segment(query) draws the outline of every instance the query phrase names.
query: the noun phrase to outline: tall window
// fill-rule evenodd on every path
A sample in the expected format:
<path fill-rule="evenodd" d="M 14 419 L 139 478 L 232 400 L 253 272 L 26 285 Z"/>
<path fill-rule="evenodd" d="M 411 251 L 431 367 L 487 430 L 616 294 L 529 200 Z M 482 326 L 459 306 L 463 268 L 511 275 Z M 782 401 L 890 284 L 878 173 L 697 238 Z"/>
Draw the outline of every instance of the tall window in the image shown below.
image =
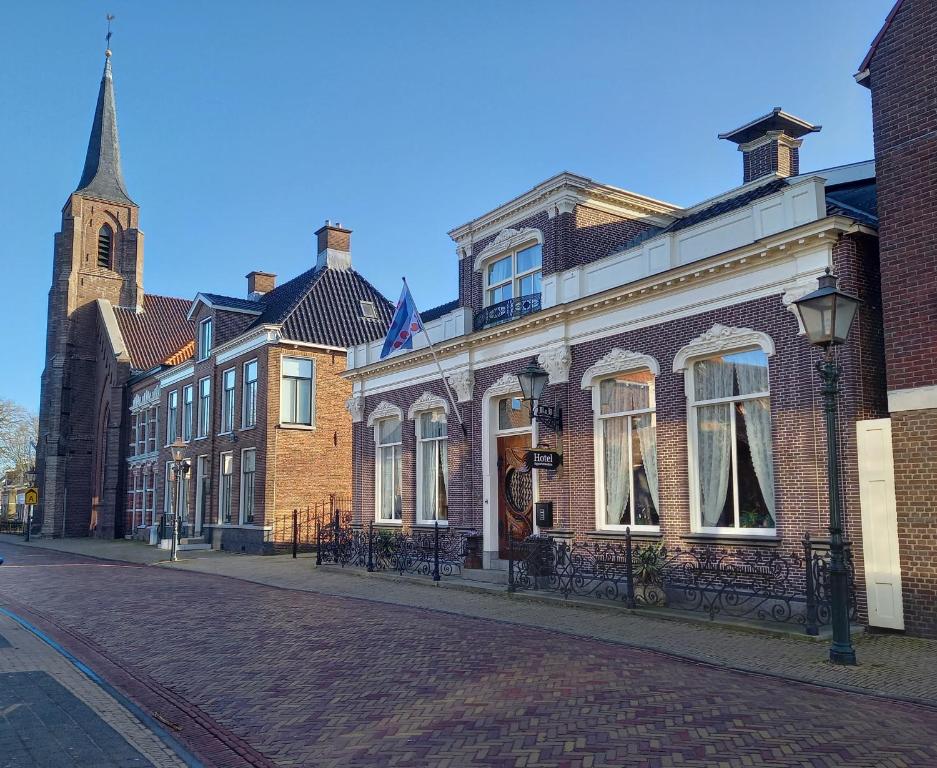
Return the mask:
<path fill-rule="evenodd" d="M 700 529 L 716 531 L 723 529 L 773 529 L 775 525 L 774 474 L 773 466 L 767 354 L 762 349 L 718 355 L 695 361 L 692 365 L 691 415 L 694 422 L 690 427 L 695 439 L 695 461 Z"/>
<path fill-rule="evenodd" d="M 221 453 L 219 467 L 220 473 L 219 496 L 219 523 L 224 524 L 231 524 L 232 500 L 233 466 L 233 453 Z"/>
<path fill-rule="evenodd" d="M 398 521 L 402 519 L 402 502 L 401 493 L 402 481 L 401 458 L 401 421 L 396 418 L 389 418 L 377 422 L 377 479 L 378 521 Z"/>
<path fill-rule="evenodd" d="M 280 423 L 289 424 L 312 425 L 313 413 L 313 361 L 308 358 L 302 358 L 282 357 L 281 362 Z"/>
<path fill-rule="evenodd" d="M 175 478 L 175 474 L 172 467 L 173 461 L 167 461 L 165 465 L 164 486 L 164 503 L 163 510 L 166 515 L 171 514 L 174 508 L 175 502 L 174 488 Z"/>
<path fill-rule="evenodd" d="M 186 385 L 183 389 L 182 424 L 182 438 L 187 442 L 192 439 L 193 431 L 194 385 Z"/>
<path fill-rule="evenodd" d="M 244 363 L 243 378 L 242 409 L 242 428 L 248 428 L 256 425 L 257 413 L 257 379 L 258 365 L 256 360 Z"/>
<path fill-rule="evenodd" d="M 417 464 L 418 514 L 420 522 L 447 521 L 448 517 L 447 491 L 448 485 L 447 432 L 446 414 L 442 411 L 428 411 L 419 413 L 417 423 Z"/>
<path fill-rule="evenodd" d="M 112 261 L 111 262 L 113 239 L 113 230 L 108 224 L 104 224 L 100 229 L 98 235 L 97 262 L 98 266 L 110 269 Z"/>
<path fill-rule="evenodd" d="M 178 390 L 174 390 L 168 394 L 167 420 L 166 427 L 166 444 L 169 445 L 176 439 L 177 433 L 178 397 Z"/>
<path fill-rule="evenodd" d="M 209 487 L 208 462 L 208 456 L 204 455 L 197 457 L 196 472 L 196 488 L 195 493 L 196 513 L 196 526 L 195 535 L 201 535 L 204 520 Z"/>
<path fill-rule="evenodd" d="M 198 360 L 204 360 L 210 355 L 212 342 L 212 318 L 209 317 L 202 320 L 199 325 L 198 342 Z"/>
<path fill-rule="evenodd" d="M 149 512 L 148 516 L 149 524 L 153 524 L 155 520 L 156 505 L 155 494 L 155 467 L 144 470 L 144 498 L 145 510 L 143 523 L 146 524 L 147 517 L 146 512 Z"/>
<path fill-rule="evenodd" d="M 486 286 L 487 306 L 517 297 L 541 293 L 542 247 L 537 243 L 506 255 L 488 264 L 486 268 Z"/>
<path fill-rule="evenodd" d="M 198 437 L 206 437 L 209 433 L 211 422 L 211 379 L 207 377 L 199 380 L 198 432 Z"/>
<path fill-rule="evenodd" d="M 130 439 L 128 452 L 128 456 L 132 457 L 137 454 L 138 432 L 140 424 L 140 415 L 136 413 L 132 414 L 130 433 Z"/>
<path fill-rule="evenodd" d="M 139 517 L 142 526 L 145 513 L 146 496 L 145 493 L 145 474 L 142 469 L 134 472 L 134 522 Z"/>
<path fill-rule="evenodd" d="M 659 488 L 657 462 L 654 384 L 654 375 L 648 370 L 618 374 L 599 382 L 594 394 L 598 399 L 596 411 L 596 443 L 599 460 L 597 484 L 602 490 L 598 525 L 604 528 L 659 526 Z"/>
<path fill-rule="evenodd" d="M 155 406 L 148 411 L 148 422 L 146 434 L 146 440 L 147 452 L 155 452 L 157 445 L 157 434 L 158 410 Z"/>
<path fill-rule="evenodd" d="M 254 523 L 254 498 L 256 453 L 256 449 L 244 449 L 241 455 L 240 513 L 241 524 Z"/>
<path fill-rule="evenodd" d="M 228 433 L 233 431 L 235 399 L 235 368 L 224 371 L 222 380 L 223 388 L 222 394 L 221 433 Z"/>

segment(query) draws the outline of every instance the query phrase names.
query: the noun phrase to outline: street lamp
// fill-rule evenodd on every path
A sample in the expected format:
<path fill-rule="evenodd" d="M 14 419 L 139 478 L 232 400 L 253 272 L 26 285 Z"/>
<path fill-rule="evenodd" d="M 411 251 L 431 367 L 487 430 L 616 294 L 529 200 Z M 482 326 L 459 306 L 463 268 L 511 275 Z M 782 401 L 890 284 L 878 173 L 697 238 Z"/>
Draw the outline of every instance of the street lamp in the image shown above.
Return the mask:
<path fill-rule="evenodd" d="M 173 485 L 173 492 L 170 496 L 171 545 L 171 561 L 177 561 L 177 545 L 179 529 L 178 510 L 180 506 L 179 494 L 181 490 L 181 480 L 189 471 L 190 462 L 184 458 L 183 452 L 187 445 L 178 435 L 170 447 L 172 456 L 171 469 L 172 473 L 171 478 Z"/>
<path fill-rule="evenodd" d="M 832 621 L 833 639 L 830 649 L 830 661 L 835 664 L 856 665 L 856 656 L 851 641 L 848 605 L 848 578 L 844 550 L 841 501 L 839 491 L 839 470 L 837 428 L 837 405 L 840 371 L 833 357 L 833 348 L 845 342 L 860 303 L 859 298 L 838 290 L 836 277 L 828 271 L 818 279 L 819 289 L 794 301 L 810 343 L 825 349 L 825 358 L 816 363 L 822 381 L 827 437 L 829 504 L 831 617 Z"/>
<path fill-rule="evenodd" d="M 562 431 L 562 409 L 557 406 L 544 406 L 539 402 L 548 380 L 548 374 L 533 357 L 526 367 L 516 374 L 521 388 L 523 399 L 528 402 L 532 420 L 542 421 L 556 431 Z"/>

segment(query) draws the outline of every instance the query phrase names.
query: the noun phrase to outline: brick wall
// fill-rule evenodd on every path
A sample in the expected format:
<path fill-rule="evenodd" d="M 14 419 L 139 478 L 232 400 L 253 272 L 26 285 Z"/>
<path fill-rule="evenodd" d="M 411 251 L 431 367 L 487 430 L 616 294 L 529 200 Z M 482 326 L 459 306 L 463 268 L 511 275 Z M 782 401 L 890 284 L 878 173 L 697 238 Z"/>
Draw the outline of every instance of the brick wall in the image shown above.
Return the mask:
<path fill-rule="evenodd" d="M 881 276 L 888 391 L 937 386 L 937 282 L 932 278 L 937 271 L 937 81 L 937 59 L 932 55 L 937 43 L 937 5 L 929 0 L 904 0 L 869 61 L 877 184 L 881 261 Z M 934 450 L 937 445 L 937 408 L 891 414 L 899 540 L 901 552 L 905 623 L 908 631 L 937 638 L 937 578 L 937 477 L 934 470 Z"/>

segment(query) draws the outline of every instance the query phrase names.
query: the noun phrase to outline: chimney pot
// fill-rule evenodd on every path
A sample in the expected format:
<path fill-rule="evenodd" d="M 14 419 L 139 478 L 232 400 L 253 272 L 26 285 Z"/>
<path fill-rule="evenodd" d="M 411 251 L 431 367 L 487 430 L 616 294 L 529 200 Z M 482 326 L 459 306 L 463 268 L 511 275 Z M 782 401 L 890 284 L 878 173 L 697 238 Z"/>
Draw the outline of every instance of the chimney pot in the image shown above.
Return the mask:
<path fill-rule="evenodd" d="M 349 269 L 351 265 L 351 230 L 343 227 L 337 222 L 333 224 L 330 220 L 326 220 L 326 224 L 315 232 L 317 239 L 317 267 L 326 267 L 334 269 Z"/>
<path fill-rule="evenodd" d="M 769 175 L 786 177 L 799 175 L 799 149 L 804 135 L 821 130 L 821 126 L 811 124 L 776 107 L 771 112 L 727 133 L 719 134 L 719 138 L 735 142 L 743 155 L 743 183 L 748 183 Z"/>

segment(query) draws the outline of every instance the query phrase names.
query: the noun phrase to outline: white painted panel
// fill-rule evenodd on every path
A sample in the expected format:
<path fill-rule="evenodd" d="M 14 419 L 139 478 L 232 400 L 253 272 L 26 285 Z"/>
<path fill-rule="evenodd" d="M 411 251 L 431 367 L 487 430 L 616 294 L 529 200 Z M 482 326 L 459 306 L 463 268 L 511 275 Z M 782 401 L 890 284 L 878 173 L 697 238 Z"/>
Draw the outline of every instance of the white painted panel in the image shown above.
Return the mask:
<path fill-rule="evenodd" d="M 760 234 L 756 233 L 760 238 L 786 229 L 786 225 L 784 213 L 783 197 L 779 197 L 760 207 Z"/>
<path fill-rule="evenodd" d="M 812 185 L 802 189 L 793 190 L 791 196 L 793 211 L 793 217 L 795 226 L 817 219 L 816 202 L 816 191 Z"/>
<path fill-rule="evenodd" d="M 671 247 L 672 238 L 668 236 L 661 241 L 652 243 L 648 245 L 649 265 L 649 269 L 652 274 L 665 271 L 671 267 Z"/>
<path fill-rule="evenodd" d="M 904 629 L 899 545 L 898 538 L 890 419 L 857 421 L 857 434 L 863 550 L 870 625 L 895 629 Z"/>
<path fill-rule="evenodd" d="M 590 294 L 600 292 L 619 285 L 623 285 L 647 276 L 649 272 L 646 253 L 642 250 L 614 260 L 598 262 L 586 270 L 586 293 Z"/>
<path fill-rule="evenodd" d="M 737 248 L 752 242 L 754 238 L 752 211 L 749 207 L 734 216 L 726 216 L 688 230 L 678 235 L 679 263 L 684 264 Z"/>

